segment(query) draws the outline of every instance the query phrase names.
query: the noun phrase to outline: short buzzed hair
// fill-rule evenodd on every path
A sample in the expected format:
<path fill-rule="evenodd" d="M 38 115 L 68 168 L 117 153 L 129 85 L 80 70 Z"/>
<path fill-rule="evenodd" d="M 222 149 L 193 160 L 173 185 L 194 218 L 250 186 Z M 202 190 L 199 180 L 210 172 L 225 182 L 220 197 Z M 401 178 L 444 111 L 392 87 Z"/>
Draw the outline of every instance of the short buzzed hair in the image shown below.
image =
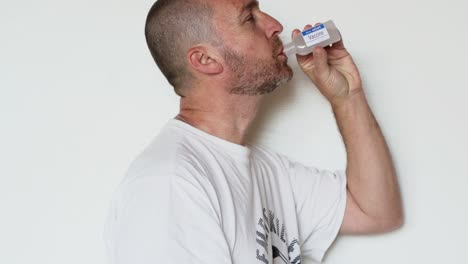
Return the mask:
<path fill-rule="evenodd" d="M 148 47 L 156 63 L 168 81 L 174 88 L 175 93 L 183 97 L 183 92 L 180 91 L 183 86 L 188 86 L 193 77 L 187 67 L 186 52 L 194 45 L 201 43 L 210 43 L 214 44 L 218 41 L 213 19 L 213 10 L 206 1 L 200 0 L 158 0 L 152 7 L 147 16 L 145 28 L 145 35 Z"/>

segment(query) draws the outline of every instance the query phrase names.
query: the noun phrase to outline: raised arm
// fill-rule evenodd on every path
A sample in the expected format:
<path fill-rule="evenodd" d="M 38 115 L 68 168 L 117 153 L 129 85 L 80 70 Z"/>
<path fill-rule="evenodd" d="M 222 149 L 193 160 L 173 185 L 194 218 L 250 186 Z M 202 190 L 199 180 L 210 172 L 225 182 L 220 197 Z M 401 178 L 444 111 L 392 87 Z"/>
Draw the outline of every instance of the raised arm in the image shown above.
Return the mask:
<path fill-rule="evenodd" d="M 342 40 L 324 49 L 317 46 L 312 54 L 305 56 L 297 56 L 298 63 L 307 75 L 331 104 L 335 115 L 338 126 L 346 147 L 347 155 L 347 204 L 344 218 L 340 233 L 351 234 L 379 233 L 393 230 L 402 225 L 403 217 L 400 193 L 392 160 L 386 143 L 378 124 L 369 107 L 363 90 L 359 72 L 351 56 L 345 48 Z M 294 30 L 293 35 L 298 34 L 300 30 Z M 312 27 L 308 25 L 305 29 Z"/>
<path fill-rule="evenodd" d="M 332 105 L 335 117 L 346 147 L 347 157 L 347 205 L 344 220 L 340 232 L 351 234 L 374 233 L 390 231 L 399 227 L 403 221 L 400 193 L 392 160 L 386 143 L 379 126 L 370 109 L 364 94 L 361 90 L 351 95 L 347 100 Z"/>

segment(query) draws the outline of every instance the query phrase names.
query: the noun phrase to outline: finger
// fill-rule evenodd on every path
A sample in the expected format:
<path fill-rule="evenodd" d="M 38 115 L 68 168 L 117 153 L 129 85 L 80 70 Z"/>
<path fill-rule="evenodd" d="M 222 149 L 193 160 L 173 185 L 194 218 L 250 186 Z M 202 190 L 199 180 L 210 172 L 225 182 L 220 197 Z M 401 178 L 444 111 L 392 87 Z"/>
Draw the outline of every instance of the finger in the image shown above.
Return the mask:
<path fill-rule="evenodd" d="M 294 29 L 292 32 L 292 38 L 293 38 L 298 34 L 300 34 L 300 30 L 298 29 Z"/>
<path fill-rule="evenodd" d="M 328 76 L 330 69 L 329 70 L 327 50 L 320 47 L 318 46 L 314 48 L 313 53 L 314 59 L 314 63 L 316 70 L 318 76 Z"/>
<path fill-rule="evenodd" d="M 312 25 L 308 24 L 303 28 L 303 32 L 304 31 L 313 27 Z"/>
<path fill-rule="evenodd" d="M 303 31 L 304 31 L 313 27 L 311 24 L 307 24 L 303 29 Z M 299 33 L 301 32 L 297 29 L 294 29 L 292 33 L 292 37 L 293 37 L 298 33 Z M 317 23 L 313 26 L 316 26 L 322 23 Z M 297 32 L 295 31 L 297 30 Z"/>
<path fill-rule="evenodd" d="M 338 29 L 338 33 L 340 34 L 340 41 L 337 42 L 332 44 L 332 47 L 338 49 L 345 49 L 344 42 L 341 34 Z"/>

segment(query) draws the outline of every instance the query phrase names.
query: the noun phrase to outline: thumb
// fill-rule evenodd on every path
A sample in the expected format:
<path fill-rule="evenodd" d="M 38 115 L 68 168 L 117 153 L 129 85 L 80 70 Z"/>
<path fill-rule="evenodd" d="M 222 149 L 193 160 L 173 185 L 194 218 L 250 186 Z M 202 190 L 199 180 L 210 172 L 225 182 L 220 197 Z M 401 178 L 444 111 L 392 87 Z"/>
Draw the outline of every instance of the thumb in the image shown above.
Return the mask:
<path fill-rule="evenodd" d="M 327 51 L 324 49 L 320 47 L 315 47 L 313 51 L 314 62 L 316 73 L 316 75 L 323 78 L 329 75 L 330 69 L 328 63 L 328 58 Z"/>

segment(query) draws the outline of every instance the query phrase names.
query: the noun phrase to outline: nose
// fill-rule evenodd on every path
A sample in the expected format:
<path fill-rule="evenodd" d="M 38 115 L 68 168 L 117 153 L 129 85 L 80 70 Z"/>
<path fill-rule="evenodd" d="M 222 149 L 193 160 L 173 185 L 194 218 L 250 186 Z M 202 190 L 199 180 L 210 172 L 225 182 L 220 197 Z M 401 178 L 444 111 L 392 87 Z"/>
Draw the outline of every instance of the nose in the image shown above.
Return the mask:
<path fill-rule="evenodd" d="M 283 27 L 280 22 L 276 20 L 276 19 L 265 13 L 263 13 L 265 18 L 264 21 L 264 26 L 265 32 L 268 38 L 272 38 L 277 35 L 278 35 L 283 31 Z"/>

